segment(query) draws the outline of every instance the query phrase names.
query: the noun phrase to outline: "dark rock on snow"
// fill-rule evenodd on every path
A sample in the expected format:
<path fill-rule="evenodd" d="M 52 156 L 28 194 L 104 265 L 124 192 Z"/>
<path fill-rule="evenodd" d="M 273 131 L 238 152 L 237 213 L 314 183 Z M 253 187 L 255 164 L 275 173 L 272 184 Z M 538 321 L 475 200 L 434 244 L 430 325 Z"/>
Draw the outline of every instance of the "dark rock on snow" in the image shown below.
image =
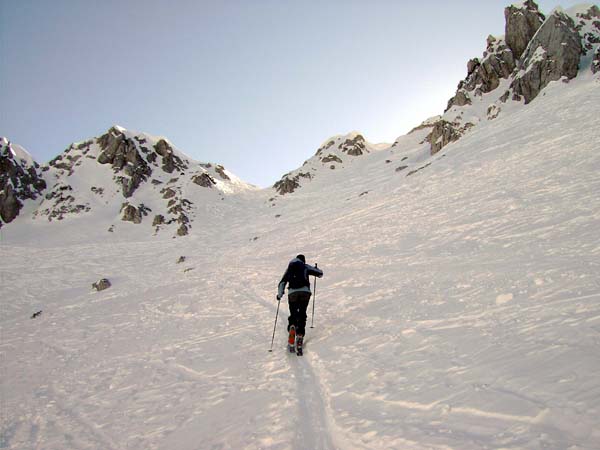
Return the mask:
<path fill-rule="evenodd" d="M 100 164 L 111 164 L 115 173 L 121 174 L 115 179 L 121 183 L 124 197 L 127 198 L 132 196 L 132 195 L 142 182 L 147 180 L 152 173 L 152 170 L 146 160 L 142 157 L 138 151 L 137 145 L 133 140 L 129 139 L 117 128 L 113 127 L 105 134 L 98 139 L 98 143 L 102 149 L 102 151 L 97 159 Z"/>
<path fill-rule="evenodd" d="M 92 287 L 98 291 L 101 291 L 107 289 L 112 286 L 109 280 L 105 278 L 104 278 L 99 280 L 99 281 L 92 284 Z"/>
<path fill-rule="evenodd" d="M 210 188 L 215 185 L 216 185 L 216 182 L 207 172 L 195 175 L 192 177 L 192 181 L 196 184 L 203 187 Z"/>

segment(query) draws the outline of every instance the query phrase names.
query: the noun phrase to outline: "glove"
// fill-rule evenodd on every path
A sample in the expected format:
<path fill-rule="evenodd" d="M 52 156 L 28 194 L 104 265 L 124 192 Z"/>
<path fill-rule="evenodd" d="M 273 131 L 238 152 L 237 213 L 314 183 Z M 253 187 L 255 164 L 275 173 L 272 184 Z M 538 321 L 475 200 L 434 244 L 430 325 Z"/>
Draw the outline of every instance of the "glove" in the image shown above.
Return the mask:
<path fill-rule="evenodd" d="M 281 300 L 281 296 L 279 295 L 276 296 L 276 297 L 279 302 Z"/>

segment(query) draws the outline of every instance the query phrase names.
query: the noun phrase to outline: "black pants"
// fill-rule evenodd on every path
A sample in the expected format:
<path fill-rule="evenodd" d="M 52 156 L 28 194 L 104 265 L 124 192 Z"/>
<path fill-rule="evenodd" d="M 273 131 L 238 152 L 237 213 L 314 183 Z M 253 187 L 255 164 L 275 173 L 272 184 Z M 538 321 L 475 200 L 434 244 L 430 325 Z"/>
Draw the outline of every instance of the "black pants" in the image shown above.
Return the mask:
<path fill-rule="evenodd" d="M 311 296 L 311 292 L 295 292 L 288 295 L 288 300 L 290 315 L 288 318 L 288 332 L 292 325 L 295 326 L 296 334 L 304 336 L 307 317 L 306 313 Z"/>

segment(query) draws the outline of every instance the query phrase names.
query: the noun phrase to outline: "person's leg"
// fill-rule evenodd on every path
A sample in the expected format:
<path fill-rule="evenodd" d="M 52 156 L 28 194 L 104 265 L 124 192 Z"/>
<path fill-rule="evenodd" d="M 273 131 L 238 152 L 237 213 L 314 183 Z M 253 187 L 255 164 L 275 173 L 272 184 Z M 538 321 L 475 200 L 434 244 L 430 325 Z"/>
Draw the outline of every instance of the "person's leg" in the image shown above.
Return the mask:
<path fill-rule="evenodd" d="M 307 292 L 299 292 L 300 295 L 298 297 L 295 301 L 296 314 L 296 333 L 300 336 L 304 336 L 307 317 L 307 309 L 310 301 L 311 293 Z"/>
<path fill-rule="evenodd" d="M 289 310 L 290 314 L 288 318 L 288 331 L 290 330 L 291 326 L 298 327 L 298 312 L 299 314 L 298 305 L 298 293 L 292 293 L 288 295 L 288 300 Z"/>

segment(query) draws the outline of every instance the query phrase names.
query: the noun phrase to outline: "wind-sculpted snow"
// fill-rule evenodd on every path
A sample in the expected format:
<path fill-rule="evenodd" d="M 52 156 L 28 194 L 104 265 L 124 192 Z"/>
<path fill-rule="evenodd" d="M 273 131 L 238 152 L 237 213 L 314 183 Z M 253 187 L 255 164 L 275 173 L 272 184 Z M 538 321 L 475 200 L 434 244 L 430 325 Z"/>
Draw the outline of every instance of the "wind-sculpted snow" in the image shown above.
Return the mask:
<path fill-rule="evenodd" d="M 366 449 L 597 448 L 600 441 L 600 361 L 597 356 L 600 343 L 600 184 L 599 123 L 600 85 L 597 78 L 551 83 L 536 101 L 478 126 L 430 158 L 425 140 L 430 126 L 414 131 L 391 147 L 356 157 L 342 170 L 331 170 L 331 178 L 317 177 L 290 196 L 272 198 L 273 190 L 244 192 L 213 203 L 197 218 L 194 232 L 183 239 L 139 234 L 133 225 L 122 233 L 96 234 L 95 224 L 81 219 L 76 227 L 36 221 L 2 228 L 0 268 L 2 308 L 2 448 L 143 449 Z M 268 352 L 276 311 L 276 286 L 288 261 L 300 251 L 326 272 L 317 283 L 315 328 L 308 328 L 304 357 L 287 354 L 285 347 L 287 306 L 282 302 L 273 354 Z M 112 287 L 98 293 L 89 286 L 103 277 L 110 280 Z"/>

